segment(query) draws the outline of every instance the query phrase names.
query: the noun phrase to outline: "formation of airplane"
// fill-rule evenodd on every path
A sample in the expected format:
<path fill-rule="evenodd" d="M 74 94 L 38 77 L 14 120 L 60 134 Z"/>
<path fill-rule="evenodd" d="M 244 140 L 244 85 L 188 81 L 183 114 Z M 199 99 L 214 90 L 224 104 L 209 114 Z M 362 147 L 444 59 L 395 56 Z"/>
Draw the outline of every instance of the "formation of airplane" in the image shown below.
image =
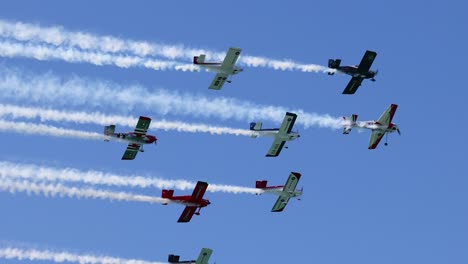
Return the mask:
<path fill-rule="evenodd" d="M 178 222 L 189 222 L 194 214 L 199 216 L 201 208 L 208 206 L 211 202 L 208 200 L 203 198 L 209 183 L 198 181 L 193 191 L 192 195 L 178 196 L 174 196 L 174 190 L 162 190 L 162 198 L 168 199 L 175 203 L 179 203 L 186 206 L 178 220 Z"/>
<path fill-rule="evenodd" d="M 209 259 L 213 251 L 212 249 L 206 248 L 202 248 L 202 249 L 197 259 L 195 260 L 180 261 L 180 256 L 171 254 L 168 257 L 168 262 L 172 264 L 186 264 L 184 263 L 191 264 L 208 264 Z"/>
<path fill-rule="evenodd" d="M 122 157 L 122 160 L 134 160 L 138 152 L 144 152 L 143 145 L 148 144 L 156 143 L 157 139 L 155 136 L 146 134 L 151 122 L 151 118 L 143 116 L 140 116 L 135 129 L 134 132 L 124 133 L 115 133 L 115 125 L 104 126 L 104 134 L 109 137 L 104 141 L 108 141 L 112 138 L 115 138 L 119 140 L 129 142 L 127 148 Z"/>
<path fill-rule="evenodd" d="M 358 115 L 354 114 L 349 118 L 343 117 L 345 121 L 344 124 L 343 134 L 349 134 L 354 127 L 361 128 L 369 129 L 372 131 L 369 143 L 368 149 L 375 149 L 378 145 L 381 140 L 386 133 L 391 133 L 396 132 L 401 135 L 400 129 L 396 124 L 392 123 L 393 118 L 398 106 L 395 104 L 391 104 L 380 117 L 377 121 L 366 121 L 358 122 L 357 119 Z M 387 140 L 384 145 L 388 145 Z"/>
<path fill-rule="evenodd" d="M 210 85 L 209 88 L 210 89 L 220 90 L 225 82 L 231 83 L 231 80 L 228 80 L 228 76 L 237 74 L 243 71 L 242 67 L 235 66 L 238 58 L 241 52 L 241 48 L 230 48 L 227 54 L 222 62 L 205 62 L 206 55 L 202 54 L 193 58 L 193 62 L 194 64 L 213 72 L 217 73 Z"/>
<path fill-rule="evenodd" d="M 274 212 L 279 212 L 283 211 L 286 206 L 291 198 L 297 198 L 299 201 L 304 189 L 296 190 L 296 187 L 301 176 L 301 174 L 297 172 L 291 172 L 285 184 L 286 185 L 274 186 L 267 186 L 267 181 L 265 180 L 260 181 L 256 181 L 256 188 L 260 189 L 265 193 L 269 193 L 274 194 L 279 196 L 271 211 Z"/>
<path fill-rule="evenodd" d="M 287 141 L 290 141 L 300 137 L 299 132 L 292 132 L 292 129 L 297 118 L 297 114 L 293 113 L 287 112 L 280 127 L 281 128 L 263 129 L 261 122 L 252 122 L 250 125 L 250 130 L 255 132 L 251 137 L 265 136 L 269 136 L 274 137 L 273 143 L 266 155 L 268 157 L 275 157 L 279 155 L 283 147 L 288 148 L 285 145 Z"/>
<path fill-rule="evenodd" d="M 143 145 L 156 143 L 157 139 L 154 135 L 146 135 L 151 122 L 151 118 L 140 116 L 134 132 L 124 133 L 115 133 L 115 125 L 105 126 L 104 131 L 108 141 L 112 138 L 129 143 L 121 160 L 133 160 L 138 152 L 144 152 Z M 344 117 L 343 134 L 349 134 L 353 128 L 363 128 L 372 130 L 368 149 L 375 149 L 383 137 L 389 133 L 396 132 L 400 133 L 398 126 L 391 122 L 397 108 L 397 104 L 391 104 L 377 121 L 368 121 L 358 122 L 356 113 L 349 118 Z M 262 122 L 252 122 L 249 129 L 253 132 L 252 137 L 269 136 L 274 138 L 273 143 L 265 156 L 269 157 L 275 157 L 279 155 L 283 148 L 287 148 L 286 143 L 300 137 L 299 133 L 292 131 L 298 114 L 287 112 L 279 128 L 262 128 Z M 223 62 L 205 62 L 205 55 L 195 56 L 193 63 L 202 67 L 217 73 L 209 88 L 220 90 L 225 82 L 230 82 L 227 77 L 241 72 L 242 68 L 235 65 L 241 51 L 241 48 L 230 48 Z M 365 78 L 373 81 L 377 71 L 369 70 L 377 54 L 378 53 L 367 50 L 359 66 L 340 66 L 341 59 L 329 59 L 329 68 L 353 76 L 342 94 L 354 94 Z M 191 195 L 174 196 L 174 190 L 162 190 L 162 197 L 176 203 L 183 204 L 185 207 L 177 222 L 189 222 L 194 215 L 199 215 L 201 208 L 208 206 L 210 201 L 203 198 L 209 183 L 198 181 Z M 278 198 L 271 211 L 276 212 L 282 212 L 292 197 L 300 200 L 303 190 L 296 189 L 301 174 L 297 172 L 291 172 L 285 184 L 278 186 L 267 186 L 267 180 L 256 181 L 256 188 L 262 191 L 258 194 L 267 193 L 278 195 Z M 178 255 L 169 255 L 169 263 L 185 263 L 206 264 L 213 250 L 203 248 L 198 260 L 180 261 Z"/>
<path fill-rule="evenodd" d="M 367 50 L 362 59 L 359 65 L 341 66 L 341 59 L 330 59 L 328 63 L 328 67 L 336 70 L 339 72 L 347 74 L 352 76 L 352 78 L 349 82 L 345 89 L 344 88 L 343 94 L 354 94 L 364 79 L 371 79 L 371 81 L 375 81 L 375 77 L 379 71 L 375 71 L 369 70 L 377 54 L 376 52 Z M 328 72 L 329 75 L 333 75 L 335 72 Z"/>

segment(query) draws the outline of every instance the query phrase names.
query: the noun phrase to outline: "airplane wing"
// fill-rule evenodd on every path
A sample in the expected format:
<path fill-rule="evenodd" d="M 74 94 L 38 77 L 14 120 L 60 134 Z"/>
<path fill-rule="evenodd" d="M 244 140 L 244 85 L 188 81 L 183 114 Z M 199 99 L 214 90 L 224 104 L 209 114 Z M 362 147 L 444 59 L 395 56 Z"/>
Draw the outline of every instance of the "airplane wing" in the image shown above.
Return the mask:
<path fill-rule="evenodd" d="M 178 222 L 188 222 L 190 221 L 192 217 L 195 213 L 197 209 L 197 207 L 195 206 L 186 206 L 180 217 L 179 216 Z"/>
<path fill-rule="evenodd" d="M 356 92 L 358 88 L 361 84 L 363 80 L 363 78 L 359 77 L 353 77 L 349 82 L 345 89 L 344 90 L 342 94 L 353 94 Z"/>
<path fill-rule="evenodd" d="M 190 202 L 196 203 L 201 201 L 206 190 L 208 186 L 208 183 L 204 182 L 198 181 L 191 196 Z M 196 206 L 186 206 L 179 219 L 178 218 L 178 222 L 189 222 L 196 211 L 198 207 Z"/>
<path fill-rule="evenodd" d="M 139 137 L 144 137 L 146 134 L 151 122 L 151 118 L 140 116 L 136 127 L 134 131 L 135 134 Z"/>
<path fill-rule="evenodd" d="M 294 192 L 299 180 L 301 176 L 301 174 L 296 172 L 291 172 L 289 176 L 283 189 L 283 192 L 291 193 Z"/>
<path fill-rule="evenodd" d="M 368 149 L 375 149 L 378 145 L 385 133 L 385 132 L 380 131 L 378 130 L 374 130 L 373 132 L 372 130 L 371 137 L 369 143 Z"/>
<path fill-rule="evenodd" d="M 230 48 L 222 64 L 222 68 L 225 69 L 232 69 L 234 66 L 240 54 L 241 50 L 240 48 Z"/>
<path fill-rule="evenodd" d="M 209 183 L 198 181 L 191 196 L 191 197 L 190 201 L 195 203 L 201 201 L 205 193 Z"/>
<path fill-rule="evenodd" d="M 383 125 L 387 125 L 391 123 L 394 115 L 398 106 L 399 105 L 393 104 L 391 104 L 380 117 L 377 122 L 378 122 Z"/>
<path fill-rule="evenodd" d="M 125 152 L 123 156 L 122 155 L 122 160 L 131 160 L 135 159 L 136 156 L 139 150 L 141 145 L 139 144 L 133 143 L 129 143 Z"/>
<path fill-rule="evenodd" d="M 290 197 L 289 196 L 285 196 L 281 195 L 282 196 L 279 196 L 275 204 L 272 209 L 272 212 L 279 212 L 283 211 L 289 201 Z"/>
<path fill-rule="evenodd" d="M 275 157 L 279 155 L 284 146 L 286 142 L 287 141 L 278 140 L 280 139 L 275 139 L 267 154 L 266 153 L 266 157 Z"/>
<path fill-rule="evenodd" d="M 289 134 L 291 131 L 297 118 L 297 114 L 287 112 L 284 118 L 278 133 Z"/>
<path fill-rule="evenodd" d="M 228 75 L 223 73 L 217 73 L 211 84 L 210 83 L 209 89 L 220 90 L 224 84 L 228 77 Z"/>
<path fill-rule="evenodd" d="M 196 264 L 208 264 L 209 259 L 213 251 L 212 249 L 206 248 L 202 248 L 201 252 L 200 252 L 199 256 L 196 261 Z"/>
<path fill-rule="evenodd" d="M 363 74 L 368 72 L 377 54 L 376 52 L 371 51 L 367 50 L 362 59 L 357 69 L 358 72 Z"/>

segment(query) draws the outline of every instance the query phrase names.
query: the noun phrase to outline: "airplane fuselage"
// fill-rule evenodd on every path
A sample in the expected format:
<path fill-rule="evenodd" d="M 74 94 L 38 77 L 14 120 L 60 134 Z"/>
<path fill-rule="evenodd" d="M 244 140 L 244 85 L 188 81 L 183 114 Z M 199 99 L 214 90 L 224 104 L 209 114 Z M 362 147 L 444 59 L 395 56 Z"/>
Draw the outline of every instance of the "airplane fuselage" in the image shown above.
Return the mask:
<path fill-rule="evenodd" d="M 381 131 L 385 133 L 390 133 L 395 132 L 398 130 L 398 126 L 396 124 L 392 123 L 391 123 L 388 125 L 383 125 L 376 121 L 363 121 L 359 122 L 356 122 L 356 124 L 352 126 L 359 128 L 369 129 L 374 131 L 375 130 Z"/>
<path fill-rule="evenodd" d="M 126 141 L 130 143 L 143 144 L 150 144 L 154 143 L 157 139 L 155 136 L 151 135 L 146 135 L 142 137 L 136 135 L 135 133 L 131 132 L 129 133 L 115 133 L 107 135 L 107 136 L 119 139 L 120 140 Z"/>
<path fill-rule="evenodd" d="M 302 191 L 300 190 L 296 190 L 292 192 L 283 191 L 284 187 L 285 186 L 272 186 L 268 187 L 262 188 L 257 188 L 263 191 L 263 193 L 267 193 L 274 194 L 280 196 L 285 196 L 293 198 L 294 197 L 299 197 L 302 195 Z"/>
<path fill-rule="evenodd" d="M 337 71 L 351 76 L 354 77 L 360 77 L 366 79 L 372 79 L 375 77 L 376 73 L 375 71 L 369 71 L 366 73 L 359 73 L 357 69 L 358 69 L 358 67 L 353 65 L 351 66 L 341 66 L 336 68 Z M 331 75 L 333 75 L 333 73 L 328 73 Z"/>
<path fill-rule="evenodd" d="M 300 137 L 299 133 L 295 132 L 291 132 L 286 134 L 278 133 L 279 131 L 279 129 L 263 129 L 261 130 L 253 130 L 256 136 L 265 136 L 277 138 L 283 141 L 289 141 L 297 139 L 299 137 Z"/>
<path fill-rule="evenodd" d="M 243 71 L 243 68 L 236 66 L 232 68 L 224 68 L 222 67 L 222 63 L 199 63 L 195 65 L 197 65 L 211 72 L 222 73 L 229 75 L 234 75 L 239 73 Z"/>
<path fill-rule="evenodd" d="M 201 208 L 204 207 L 209 206 L 207 205 L 211 204 L 209 200 L 205 199 L 202 199 L 199 203 L 195 203 L 191 201 L 192 196 L 174 196 L 165 199 L 168 199 L 174 202 L 183 204 L 184 205 L 189 206 L 193 206 Z"/>

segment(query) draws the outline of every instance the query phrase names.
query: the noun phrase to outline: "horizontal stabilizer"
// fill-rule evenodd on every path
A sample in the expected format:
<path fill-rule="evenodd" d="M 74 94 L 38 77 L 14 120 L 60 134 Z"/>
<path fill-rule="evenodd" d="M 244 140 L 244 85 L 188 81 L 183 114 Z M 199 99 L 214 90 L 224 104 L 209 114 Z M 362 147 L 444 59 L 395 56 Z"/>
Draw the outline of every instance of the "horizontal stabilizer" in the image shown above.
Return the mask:
<path fill-rule="evenodd" d="M 267 186 L 267 181 L 265 180 L 261 181 L 256 181 L 256 188 L 266 188 Z"/>
<path fill-rule="evenodd" d="M 180 256 L 171 254 L 168 257 L 168 262 L 171 263 L 179 263 Z"/>
<path fill-rule="evenodd" d="M 341 59 L 335 59 L 337 60 L 329 59 L 328 66 L 329 68 L 334 69 L 338 68 L 339 67 L 341 63 Z"/>
<path fill-rule="evenodd" d="M 261 130 L 262 128 L 262 122 L 252 122 L 250 125 L 250 130 L 257 131 Z"/>
<path fill-rule="evenodd" d="M 358 115 L 354 114 L 350 116 L 352 117 L 347 118 L 345 117 L 342 118 L 345 120 L 344 125 L 343 134 L 349 134 L 351 132 L 352 128 L 356 126 L 356 122 L 357 122 Z"/>
<path fill-rule="evenodd" d="M 110 135 L 114 134 L 116 126 L 115 125 L 111 125 L 109 126 L 105 126 L 104 129 L 104 134 L 106 135 Z"/>
<path fill-rule="evenodd" d="M 162 198 L 166 198 L 169 199 L 173 197 L 174 190 L 162 190 Z"/>
<path fill-rule="evenodd" d="M 199 56 L 194 56 L 194 58 L 193 63 L 196 64 L 201 64 L 205 62 L 206 55 L 202 54 Z"/>

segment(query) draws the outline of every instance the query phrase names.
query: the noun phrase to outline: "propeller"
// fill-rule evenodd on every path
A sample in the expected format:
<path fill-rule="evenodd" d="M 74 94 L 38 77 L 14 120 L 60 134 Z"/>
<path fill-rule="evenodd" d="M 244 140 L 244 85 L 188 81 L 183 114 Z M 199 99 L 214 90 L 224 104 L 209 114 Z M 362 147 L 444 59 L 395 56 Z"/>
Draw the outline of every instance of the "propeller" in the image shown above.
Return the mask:
<path fill-rule="evenodd" d="M 374 76 L 377 76 L 379 71 L 378 68 L 375 72 Z"/>

